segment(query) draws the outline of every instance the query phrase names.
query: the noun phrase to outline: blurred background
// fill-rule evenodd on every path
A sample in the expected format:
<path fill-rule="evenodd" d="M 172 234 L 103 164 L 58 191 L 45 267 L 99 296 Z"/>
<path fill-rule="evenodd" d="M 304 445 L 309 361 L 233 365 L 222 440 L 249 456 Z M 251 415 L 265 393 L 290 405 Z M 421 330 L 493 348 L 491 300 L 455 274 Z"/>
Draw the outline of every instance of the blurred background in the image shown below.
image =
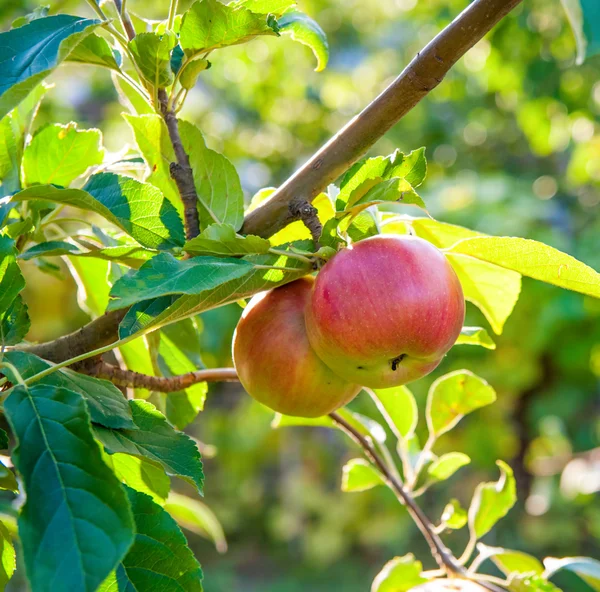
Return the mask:
<path fill-rule="evenodd" d="M 492 234 L 520 236 L 544 241 L 600 269 L 600 56 L 575 67 L 575 43 L 559 0 L 527 0 L 463 58 L 442 83 L 371 150 L 374 156 L 426 146 L 430 172 L 420 192 L 435 218 Z M 479 480 L 497 480 L 496 458 L 512 464 L 519 482 L 519 503 L 485 540 L 487 544 L 518 549 L 540 556 L 600 555 L 600 301 L 524 279 L 521 297 L 493 352 L 469 346 L 454 347 L 435 374 L 411 386 L 423 411 L 428 386 L 439 374 L 465 367 L 488 380 L 498 392 L 498 403 L 473 414 L 440 441 L 437 453 L 460 449 L 474 459 L 471 466 L 423 496 L 424 510 L 435 520 L 451 496 L 467 505 Z M 341 465 L 359 453 L 341 433 L 319 428 L 271 428 L 272 413 L 256 404 L 235 385 L 210 386 L 204 410 L 187 430 L 206 446 L 206 502 L 223 524 L 229 551 L 219 554 L 212 543 L 192 533 L 186 533 L 205 571 L 206 592 L 267 592 L 326 591 L 365 592 L 385 561 L 411 551 L 429 568 L 435 567 L 421 535 L 387 488 L 346 495 L 340 491 Z M 261 38 L 249 44 L 219 51 L 189 97 L 181 116 L 199 125 L 209 146 L 224 153 L 237 166 L 248 200 L 260 188 L 280 183 L 400 72 L 414 54 L 469 3 L 463 0 L 299 0 L 299 7 L 317 20 L 330 38 L 330 65 L 323 73 L 313 73 L 314 59 L 307 48 L 282 39 Z M 100 127 L 107 149 L 115 154 L 134 142 L 107 70 L 67 64 L 48 80 L 57 84 L 46 96 L 36 123 L 78 121 L 80 127 Z M 23 267 L 29 284 L 25 294 L 32 320 L 31 340 L 47 340 L 77 328 L 89 318 L 78 306 L 76 285 L 62 264 L 50 274 L 31 261 Z M 242 308 L 233 305 L 200 315 L 197 322 L 202 359 L 206 366 L 229 366 L 231 335 Z M 168 7 L 164 0 L 128 0 L 129 10 L 147 19 L 165 19 Z M 0 2 L 0 21 L 5 31 L 13 19 L 37 7 L 35 0 Z M 93 16 L 86 4 L 69 0 L 52 5 L 53 12 Z M 361 394 L 351 408 L 377 418 L 369 399 Z M 489 327 L 480 312 L 468 304 L 467 324 Z M 461 551 L 467 536 L 462 530 L 448 537 L 450 547 Z M 568 578 L 562 580 L 565 590 L 584 591 L 588 588 Z"/>

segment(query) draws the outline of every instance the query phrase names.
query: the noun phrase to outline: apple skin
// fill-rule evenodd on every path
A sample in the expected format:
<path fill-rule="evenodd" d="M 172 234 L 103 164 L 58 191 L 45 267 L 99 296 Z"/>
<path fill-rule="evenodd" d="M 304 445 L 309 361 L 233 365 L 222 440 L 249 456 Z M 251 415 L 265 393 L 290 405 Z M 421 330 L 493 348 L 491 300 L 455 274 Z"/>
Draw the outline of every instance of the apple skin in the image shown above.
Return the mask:
<path fill-rule="evenodd" d="M 255 399 L 273 410 L 287 415 L 311 418 L 323 416 L 339 408 L 355 397 L 361 389 L 359 385 L 351 384 L 334 373 L 319 359 L 310 346 L 305 327 L 304 312 L 315 280 L 308 276 L 277 288 L 254 296 L 244 311 L 236 329 L 233 340 L 233 359 L 240 381 L 248 393 Z"/>
<path fill-rule="evenodd" d="M 379 235 L 359 242 L 335 255 L 322 269 L 317 277 L 305 315 L 309 341 L 321 360 L 341 377 L 370 388 L 386 388 L 405 384 L 423 377 L 435 369 L 455 342 L 463 325 L 465 310 L 464 296 L 457 276 L 443 254 L 428 241 L 408 235 Z"/>

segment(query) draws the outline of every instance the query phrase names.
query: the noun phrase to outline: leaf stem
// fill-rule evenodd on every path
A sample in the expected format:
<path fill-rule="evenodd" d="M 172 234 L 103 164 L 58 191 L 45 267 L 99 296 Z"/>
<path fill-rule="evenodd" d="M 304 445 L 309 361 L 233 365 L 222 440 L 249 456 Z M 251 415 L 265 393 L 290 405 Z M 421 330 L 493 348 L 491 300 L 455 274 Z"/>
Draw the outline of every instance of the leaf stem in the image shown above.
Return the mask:
<path fill-rule="evenodd" d="M 313 260 L 308 257 L 299 254 L 284 250 L 280 250 L 275 248 L 270 248 L 269 253 L 280 256 L 283 256 L 291 258 L 296 259 L 303 262 L 308 264 L 312 264 Z"/>
<path fill-rule="evenodd" d="M 430 454 L 434 444 L 435 444 L 436 438 L 435 434 L 429 433 L 428 438 L 424 446 L 419 455 L 414 469 L 414 473 L 408 487 L 412 490 L 415 486 L 418 480 L 421 471 Z"/>
<path fill-rule="evenodd" d="M 172 30 L 174 25 L 174 22 L 176 15 L 178 4 L 178 0 L 171 0 L 170 3 L 168 17 L 167 28 L 168 30 Z"/>

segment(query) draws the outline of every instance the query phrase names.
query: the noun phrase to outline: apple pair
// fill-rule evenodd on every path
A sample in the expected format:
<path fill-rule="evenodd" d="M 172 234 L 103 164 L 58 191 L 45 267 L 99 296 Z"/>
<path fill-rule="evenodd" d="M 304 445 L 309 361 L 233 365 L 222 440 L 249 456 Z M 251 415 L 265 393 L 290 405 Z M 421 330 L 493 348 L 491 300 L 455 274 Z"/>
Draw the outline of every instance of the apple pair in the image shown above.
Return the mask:
<path fill-rule="evenodd" d="M 356 396 L 362 387 L 386 388 L 411 382 L 431 372 L 455 342 L 463 325 L 465 304 L 460 282 L 444 255 L 429 242 L 413 236 L 376 236 L 357 243 L 337 253 L 322 269 L 316 279 L 308 276 L 254 297 L 242 315 L 234 334 L 233 359 L 241 382 L 249 394 L 268 407 L 284 414 L 305 417 L 318 417 L 339 408 Z"/>

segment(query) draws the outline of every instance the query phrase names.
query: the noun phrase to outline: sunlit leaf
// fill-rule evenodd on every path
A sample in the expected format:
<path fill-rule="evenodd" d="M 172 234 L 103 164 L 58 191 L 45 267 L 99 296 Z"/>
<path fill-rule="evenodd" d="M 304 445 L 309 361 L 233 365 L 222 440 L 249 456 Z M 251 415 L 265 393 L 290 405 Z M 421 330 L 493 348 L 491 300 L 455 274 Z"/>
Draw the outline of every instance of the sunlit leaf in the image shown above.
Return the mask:
<path fill-rule="evenodd" d="M 286 12 L 277 22 L 280 34 L 289 34 L 293 40 L 297 41 L 309 47 L 313 52 L 317 61 L 317 65 L 315 71 L 323 71 L 327 65 L 329 57 L 329 46 L 326 34 L 318 23 L 304 13 L 291 11 L 293 12 Z"/>
<path fill-rule="evenodd" d="M 270 14 L 274 14 L 275 16 L 279 16 L 291 8 L 296 5 L 296 0 L 238 0 L 234 4 L 244 7 L 256 13 Z"/>
<path fill-rule="evenodd" d="M 410 438 L 416 428 L 418 421 L 418 410 L 416 402 L 410 390 L 405 386 L 393 387 L 394 388 L 368 390 L 372 395 L 374 401 L 379 410 L 397 438 L 401 439 Z"/>
<path fill-rule="evenodd" d="M 486 330 L 480 327 L 472 327 L 464 326 L 455 344 L 456 345 L 468 344 L 469 345 L 477 345 L 492 350 L 496 349 L 496 345 Z"/>
<path fill-rule="evenodd" d="M 13 472 L 0 461 L 0 489 L 10 491 L 16 493 L 18 492 L 19 488 L 16 478 Z M 1 558 L 1 552 L 0 555 Z"/>
<path fill-rule="evenodd" d="M 451 499 L 449 503 L 445 507 L 442 514 L 441 519 L 442 524 L 448 528 L 454 530 L 462 529 L 467 523 L 468 518 L 466 510 L 462 506 L 459 501 L 455 499 Z"/>
<path fill-rule="evenodd" d="M 4 312 L 0 313 L 0 342 L 4 345 L 14 345 L 20 343 L 25 337 L 29 331 L 31 323 L 28 313 L 28 308 L 20 293 Z"/>
<path fill-rule="evenodd" d="M 113 51 L 108 43 L 104 38 L 92 33 L 83 39 L 73 50 L 68 56 L 67 61 L 77 62 L 106 67 L 118 71 L 120 70 L 121 56 L 115 51 Z"/>
<path fill-rule="evenodd" d="M 412 553 L 401 557 L 397 557 L 388 562 L 374 579 L 371 588 L 371 592 L 408 592 L 414 587 L 427 581 L 427 579 L 421 576 L 422 568 L 421 562 L 417 561 Z"/>
<path fill-rule="evenodd" d="M 488 533 L 499 520 L 506 515 L 516 502 L 516 485 L 512 469 L 502 461 L 496 461 L 501 473 L 499 482 L 483 483 L 479 484 L 474 494 L 468 513 L 469 528 L 472 536 L 477 539 Z"/>
<path fill-rule="evenodd" d="M 463 227 L 442 222 L 428 218 L 413 219 L 408 222 L 416 235 L 427 240 L 439 248 L 446 248 L 450 247 L 460 240 L 473 237 L 482 236 L 481 234 L 473 230 Z"/>
<path fill-rule="evenodd" d="M 577 48 L 577 63 L 582 64 L 586 58 L 594 55 L 600 52 L 600 7 L 595 0 L 561 0 L 566 12 L 576 40 Z"/>
<path fill-rule="evenodd" d="M 129 43 L 129 48 L 144 78 L 157 88 L 164 88 L 172 84 L 174 79 L 170 64 L 171 52 L 176 43 L 176 37 L 172 34 L 159 35 L 153 32 L 144 32 L 136 35 Z"/>
<path fill-rule="evenodd" d="M 494 390 L 486 381 L 467 370 L 459 370 L 445 375 L 437 379 L 431 386 L 428 394 L 426 415 L 430 433 L 438 436 L 450 430 L 467 414 L 492 403 L 496 400 L 496 395 Z"/>
<path fill-rule="evenodd" d="M 492 547 L 479 543 L 477 549 L 481 558 L 490 558 L 502 572 L 507 576 L 515 572 L 542 574 L 545 568 L 538 559 L 526 553 L 498 547 Z"/>
<path fill-rule="evenodd" d="M 171 492 L 164 507 L 167 512 L 174 518 L 181 527 L 194 533 L 209 539 L 213 541 L 218 552 L 223 553 L 227 551 L 227 543 L 223 529 L 218 519 L 211 509 L 203 503 L 199 501 L 177 493 Z"/>
<path fill-rule="evenodd" d="M 544 577 L 549 578 L 562 569 L 574 572 L 580 577 L 595 591 L 600 591 L 600 561 L 586 557 L 568 557 L 560 559 L 549 557 L 543 560 L 545 568 Z"/>
<path fill-rule="evenodd" d="M 116 566 L 134 540 L 133 523 L 127 499 L 117 479 L 102 461 L 100 451 L 91 434 L 91 426 L 83 398 L 75 392 L 57 387 L 37 384 L 27 388 L 17 387 L 4 402 L 4 410 L 18 442 L 18 449 L 14 457 L 16 466 L 23 479 L 27 499 L 19 517 L 19 532 L 27 575 L 32 589 L 40 592 L 56 590 L 58 581 L 63 590 L 95 590 Z"/>
<path fill-rule="evenodd" d="M 264 254 L 268 252 L 270 247 L 270 240 L 251 235 L 242 236 L 237 234 L 233 226 L 229 224 L 211 224 L 198 236 L 186 242 L 184 246 L 184 250 L 194 255 L 239 256 L 256 253 L 257 254 Z"/>
<path fill-rule="evenodd" d="M 439 482 L 447 479 L 453 475 L 456 471 L 470 463 L 470 459 L 468 455 L 458 452 L 450 452 L 441 456 L 432 462 L 427 469 L 427 474 L 429 478 Z"/>
<path fill-rule="evenodd" d="M 342 469 L 342 477 L 341 490 L 347 492 L 356 492 L 368 490 L 378 485 L 384 484 L 382 477 L 369 462 L 360 458 L 349 460 Z"/>

